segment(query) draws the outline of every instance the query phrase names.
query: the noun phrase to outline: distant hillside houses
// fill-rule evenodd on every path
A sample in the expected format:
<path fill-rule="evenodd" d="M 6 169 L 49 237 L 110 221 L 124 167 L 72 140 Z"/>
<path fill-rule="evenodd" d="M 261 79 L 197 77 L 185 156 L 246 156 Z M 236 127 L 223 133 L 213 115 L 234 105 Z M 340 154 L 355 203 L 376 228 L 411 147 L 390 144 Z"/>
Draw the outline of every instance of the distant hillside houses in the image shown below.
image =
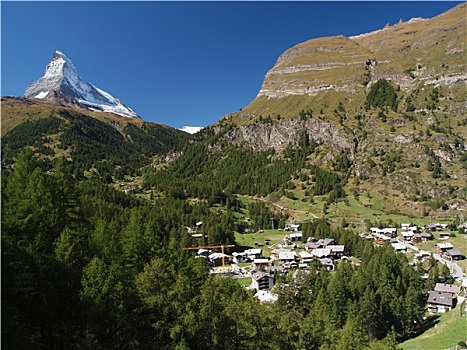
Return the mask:
<path fill-rule="evenodd" d="M 255 261 L 253 260 L 262 258 L 262 249 L 260 248 L 253 248 L 255 249 L 250 249 L 246 250 L 243 252 L 236 252 L 232 253 L 233 258 L 233 262 L 237 264 L 242 263 Z"/>
<path fill-rule="evenodd" d="M 433 223 L 425 225 L 424 229 L 427 231 L 441 231 L 445 230 L 448 226 L 447 224 Z"/>
<path fill-rule="evenodd" d="M 397 235 L 397 228 L 385 228 L 371 227 L 369 231 L 373 234 L 383 235 L 391 238 L 395 238 Z"/>
<path fill-rule="evenodd" d="M 402 223 L 401 226 L 401 232 L 411 232 L 416 233 L 418 231 L 418 227 L 417 225 L 413 225 L 406 223 Z"/>
<path fill-rule="evenodd" d="M 277 244 L 277 248 L 272 250 L 270 259 L 263 257 L 263 252 L 261 248 L 249 249 L 242 252 L 236 252 L 232 253 L 233 263 L 237 264 L 251 262 L 253 270 L 267 271 L 271 273 L 282 273 L 290 269 L 300 268 L 305 269 L 309 267 L 310 263 L 315 262 L 320 263 L 323 269 L 331 271 L 335 269 L 335 260 L 346 258 L 346 250 L 344 245 L 337 245 L 335 239 L 331 238 L 316 239 L 310 238 L 305 245 L 305 251 L 296 252 L 292 249 L 287 249 L 294 246 Z M 302 232 L 296 231 L 286 235 L 285 241 L 298 240 L 302 240 Z"/>
<path fill-rule="evenodd" d="M 445 243 L 437 243 L 436 246 L 436 253 L 440 255 L 446 259 L 450 261 L 457 260 L 463 260 L 466 258 L 464 254 L 458 249 L 455 249 L 451 242 L 447 242 Z"/>

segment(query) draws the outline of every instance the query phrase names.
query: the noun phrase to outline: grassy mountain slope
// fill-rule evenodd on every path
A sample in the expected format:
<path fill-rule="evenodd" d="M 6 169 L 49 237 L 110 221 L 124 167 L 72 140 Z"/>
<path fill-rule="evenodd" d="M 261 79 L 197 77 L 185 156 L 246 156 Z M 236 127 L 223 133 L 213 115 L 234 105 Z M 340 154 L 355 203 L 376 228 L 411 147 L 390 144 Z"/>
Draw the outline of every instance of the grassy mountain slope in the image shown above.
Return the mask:
<path fill-rule="evenodd" d="M 341 101 L 349 113 L 358 113 L 369 87 L 381 78 L 387 79 L 400 86 L 402 94 L 407 95 L 424 85 L 438 85 L 447 90 L 446 97 L 451 97 L 454 102 L 461 103 L 466 98 L 465 79 L 466 22 L 467 10 L 465 3 L 431 19 L 415 19 L 389 26 L 377 31 L 353 37 L 338 36 L 312 39 L 291 48 L 281 55 L 272 69 L 267 73 L 257 98 L 236 117 L 237 121 L 244 124 L 252 121 L 255 116 L 275 114 L 279 114 L 283 117 L 291 117 L 298 114 L 301 109 L 311 108 L 316 112 L 321 111 L 325 114 L 332 112 Z M 422 92 L 422 99 L 427 96 Z"/>
<path fill-rule="evenodd" d="M 464 3 L 432 19 L 416 19 L 388 26 L 378 31 L 348 38 L 343 36 L 316 38 L 292 47 L 279 57 L 274 67 L 267 73 L 257 98 L 241 111 L 225 116 L 213 127 L 215 131 L 230 129 L 222 133 L 221 142 L 246 146 L 257 152 L 273 148 L 280 155 L 290 143 L 298 146 L 301 135 L 305 134 L 317 143 L 316 151 L 307 158 L 307 162 L 336 172 L 336 163 L 344 154 L 349 162 L 345 191 L 358 197 L 364 194 L 379 199 L 385 212 L 408 212 L 412 215 L 427 215 L 436 211 L 441 212 L 441 207 L 466 211 L 467 187 L 465 181 L 467 174 L 467 77 L 466 70 L 467 4 Z M 307 187 L 297 182 L 297 187 Z"/>

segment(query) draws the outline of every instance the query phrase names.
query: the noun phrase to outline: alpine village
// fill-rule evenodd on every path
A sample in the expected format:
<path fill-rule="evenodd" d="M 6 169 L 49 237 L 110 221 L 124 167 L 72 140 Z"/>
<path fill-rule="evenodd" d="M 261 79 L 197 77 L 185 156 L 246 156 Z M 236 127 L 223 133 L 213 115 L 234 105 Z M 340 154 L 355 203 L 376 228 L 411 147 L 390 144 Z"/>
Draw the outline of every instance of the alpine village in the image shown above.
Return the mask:
<path fill-rule="evenodd" d="M 144 120 L 119 100 L 81 80 L 71 60 L 62 51 L 55 52 L 42 78 L 29 85 L 23 97 L 2 96 L 1 103 L 2 190 L 1 199 L 2 349 L 235 349 L 318 349 L 322 350 L 467 349 L 466 269 L 467 241 L 467 7 L 465 2 L 431 19 L 417 18 L 354 37 L 337 36 L 312 39 L 286 50 L 266 75 L 256 98 L 249 104 L 194 134 Z"/>

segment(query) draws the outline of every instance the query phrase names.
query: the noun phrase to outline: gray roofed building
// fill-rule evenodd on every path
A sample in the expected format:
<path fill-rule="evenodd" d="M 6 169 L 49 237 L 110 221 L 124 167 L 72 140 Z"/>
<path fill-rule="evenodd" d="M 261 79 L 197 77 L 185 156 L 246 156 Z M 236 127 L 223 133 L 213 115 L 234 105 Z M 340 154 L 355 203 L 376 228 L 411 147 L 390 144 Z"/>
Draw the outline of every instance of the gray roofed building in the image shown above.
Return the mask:
<path fill-rule="evenodd" d="M 321 239 L 317 241 L 308 242 L 305 244 L 305 248 L 308 250 L 318 249 L 323 248 L 327 248 L 325 247 L 331 246 L 336 244 L 335 240 L 332 238 L 324 238 L 326 239 Z"/>
<path fill-rule="evenodd" d="M 272 273 L 284 273 L 285 271 L 283 266 L 279 265 L 269 265 L 271 266 L 267 266 L 267 269 L 268 273 L 274 274 Z"/>
<path fill-rule="evenodd" d="M 451 293 L 454 295 L 455 295 L 459 294 L 460 290 L 460 287 L 455 285 L 452 285 L 444 283 L 437 283 L 435 287 L 434 291 L 439 292 L 446 292 Z"/>
<path fill-rule="evenodd" d="M 331 250 L 331 255 L 332 255 L 336 257 L 341 257 L 345 252 L 345 246 L 343 245 L 330 245 L 326 247 Z"/>
<path fill-rule="evenodd" d="M 326 239 L 321 239 L 316 242 L 317 243 L 322 247 L 328 247 L 326 246 L 331 245 L 335 244 L 335 240 L 332 238 L 324 238 Z"/>
<path fill-rule="evenodd" d="M 313 250 L 312 255 L 317 257 L 320 258 L 329 257 L 331 254 L 331 250 L 328 248 L 321 248 Z"/>
<path fill-rule="evenodd" d="M 251 249 L 248 249 L 243 252 L 249 257 L 253 259 L 260 259 L 262 256 L 262 249 L 260 248 L 255 248 Z"/>
<path fill-rule="evenodd" d="M 451 293 L 434 291 L 430 291 L 429 294 L 428 301 L 427 299 L 428 307 L 429 311 L 433 313 L 440 312 L 445 312 L 450 310 L 453 306 L 453 300 L 452 295 Z"/>
<path fill-rule="evenodd" d="M 423 232 L 421 233 L 415 233 L 413 237 L 413 242 L 415 243 L 424 242 L 430 240 L 434 239 L 433 238 L 432 234 L 427 232 Z"/>
<path fill-rule="evenodd" d="M 445 251 L 445 255 L 452 260 L 461 260 L 465 258 L 465 255 L 458 249 L 450 249 Z"/>
<path fill-rule="evenodd" d="M 282 261 L 283 262 L 290 262 L 294 261 L 296 256 L 295 252 L 289 251 L 282 251 L 278 253 L 280 254 L 279 255 L 278 260 Z"/>
<path fill-rule="evenodd" d="M 253 265 L 258 266 L 267 266 L 269 262 L 269 259 L 265 258 L 260 258 L 262 259 L 254 259 L 253 261 Z"/>
<path fill-rule="evenodd" d="M 448 242 L 446 243 L 437 243 L 436 246 L 436 253 L 441 254 L 445 253 L 446 251 L 454 248 L 452 244 Z"/>
<path fill-rule="evenodd" d="M 332 251 L 330 252 L 339 252 L 343 253 L 345 249 L 345 246 L 343 245 L 331 245 L 327 247 Z"/>
<path fill-rule="evenodd" d="M 305 251 L 303 251 L 299 253 L 299 256 L 302 262 L 305 263 L 310 262 L 313 258 L 314 257 L 312 253 L 309 253 Z"/>
<path fill-rule="evenodd" d="M 293 242 L 301 241 L 303 235 L 301 231 L 297 231 L 295 232 L 287 235 L 287 237 L 288 239 Z"/>
<path fill-rule="evenodd" d="M 315 242 L 307 242 L 305 245 L 305 249 L 307 250 L 311 250 L 315 249 L 320 248 L 320 245 Z"/>

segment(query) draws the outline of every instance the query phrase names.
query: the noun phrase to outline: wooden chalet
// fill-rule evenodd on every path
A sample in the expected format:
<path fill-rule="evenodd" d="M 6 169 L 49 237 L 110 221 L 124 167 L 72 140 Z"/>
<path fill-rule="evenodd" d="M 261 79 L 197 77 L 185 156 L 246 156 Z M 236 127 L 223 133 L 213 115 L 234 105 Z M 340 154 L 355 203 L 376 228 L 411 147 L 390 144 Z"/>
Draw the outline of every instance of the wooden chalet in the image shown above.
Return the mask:
<path fill-rule="evenodd" d="M 443 313 L 449 311 L 453 308 L 453 301 L 452 294 L 448 292 L 444 292 L 430 291 L 429 296 L 427 302 L 428 306 L 428 310 L 432 313 Z"/>
<path fill-rule="evenodd" d="M 442 255 L 448 250 L 452 249 L 454 248 L 452 244 L 450 243 L 437 243 L 436 246 L 436 253 Z"/>

